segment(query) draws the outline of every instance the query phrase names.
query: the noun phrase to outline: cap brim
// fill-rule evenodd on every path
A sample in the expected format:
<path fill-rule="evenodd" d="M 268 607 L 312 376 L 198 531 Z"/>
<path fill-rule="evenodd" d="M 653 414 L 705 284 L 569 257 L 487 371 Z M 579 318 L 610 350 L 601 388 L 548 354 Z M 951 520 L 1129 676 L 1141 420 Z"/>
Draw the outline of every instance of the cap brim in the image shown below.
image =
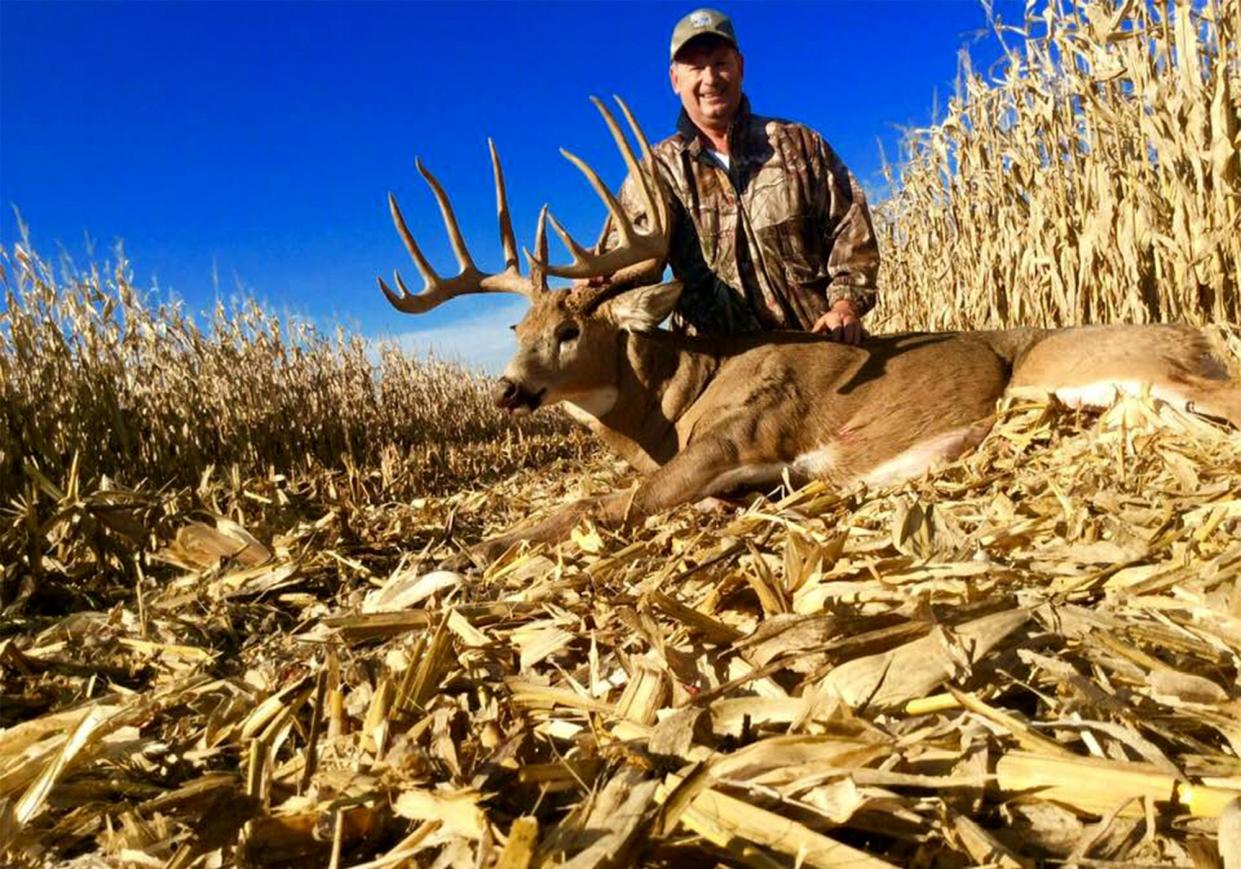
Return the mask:
<path fill-rule="evenodd" d="M 712 30 L 712 31 L 696 32 L 671 48 L 670 59 L 675 60 L 677 55 L 686 47 L 695 41 L 710 38 L 717 38 L 730 45 L 735 49 L 739 51 L 739 46 L 734 38 L 725 33 Z"/>

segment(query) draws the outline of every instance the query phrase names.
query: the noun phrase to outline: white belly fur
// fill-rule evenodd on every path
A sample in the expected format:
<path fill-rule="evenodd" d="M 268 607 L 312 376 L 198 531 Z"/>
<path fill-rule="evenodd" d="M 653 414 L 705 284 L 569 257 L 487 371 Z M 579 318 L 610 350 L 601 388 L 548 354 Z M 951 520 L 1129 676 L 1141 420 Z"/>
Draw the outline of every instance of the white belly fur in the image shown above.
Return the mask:
<path fill-rule="evenodd" d="M 917 443 L 898 455 L 859 475 L 859 479 L 868 486 L 877 487 L 889 486 L 922 476 L 938 465 L 953 461 L 969 449 L 977 446 L 991 429 L 993 421 L 988 420 L 940 434 Z"/>
<path fill-rule="evenodd" d="M 847 483 L 860 481 L 875 487 L 891 485 L 921 476 L 938 464 L 954 460 L 967 450 L 979 444 L 990 429 L 993 422 L 987 420 L 933 436 L 917 443 L 901 453 L 882 462 L 868 470 L 859 471 L 857 458 L 852 461 L 853 468 L 841 465 L 841 449 L 835 444 L 829 443 L 797 456 L 790 466 L 794 472 L 809 478 L 837 480 Z"/>
<path fill-rule="evenodd" d="M 1136 380 L 1103 380 L 1076 386 L 1042 387 L 1034 385 L 1017 387 L 1009 390 L 1011 396 L 1021 398 L 1041 398 L 1050 393 L 1067 406 L 1073 408 L 1107 409 L 1122 395 L 1137 396 L 1148 393 L 1153 397 L 1181 409 L 1187 409 L 1191 399 L 1168 387 Z"/>
<path fill-rule="evenodd" d="M 839 469 L 839 449 L 835 444 L 829 443 L 808 452 L 798 455 L 791 464 L 794 472 L 811 479 L 826 479 L 834 475 Z"/>

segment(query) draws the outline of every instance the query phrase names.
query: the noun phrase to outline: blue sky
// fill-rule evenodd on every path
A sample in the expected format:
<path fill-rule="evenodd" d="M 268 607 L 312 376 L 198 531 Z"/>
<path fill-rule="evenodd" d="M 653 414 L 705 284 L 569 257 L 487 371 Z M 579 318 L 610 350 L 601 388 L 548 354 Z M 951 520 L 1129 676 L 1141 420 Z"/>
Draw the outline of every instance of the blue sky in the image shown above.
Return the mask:
<path fill-rule="evenodd" d="M 10 248 L 18 236 L 11 205 L 19 207 L 37 250 L 49 257 L 62 248 L 83 262 L 90 238 L 100 259 L 122 238 L 140 284 L 174 292 L 197 310 L 242 288 L 277 309 L 306 316 L 328 329 L 342 321 L 374 336 L 420 332 L 405 343 L 424 348 L 431 339 L 451 355 L 493 367 L 511 345 L 506 326 L 521 314 L 520 300 L 490 297 L 461 298 L 417 319 L 394 311 L 376 290 L 374 277 L 399 267 L 409 283 L 419 280 L 387 217 L 385 193 L 396 191 L 417 238 L 443 273 L 455 268 L 433 200 L 412 166 L 418 155 L 447 187 L 480 267 L 500 265 L 485 138 L 494 136 L 503 159 L 519 241 L 529 245 L 538 208 L 545 200 L 579 239 L 593 242 L 604 208 L 557 149 L 562 145 L 587 159 L 614 185 L 624 175 L 621 161 L 587 97 L 624 95 L 652 140 L 671 133 L 678 106 L 667 79 L 667 42 L 673 23 L 695 5 L 681 2 L 423 3 L 40 3 L 3 0 L 0 15 L 0 242 Z M 895 160 L 901 127 L 924 126 L 952 91 L 960 49 L 967 46 L 980 68 L 999 54 L 977 0 L 831 2 L 739 2 L 718 4 L 735 22 L 747 61 L 745 87 L 757 112 L 804 121 L 822 132 L 870 190 L 881 192 L 880 143 Z M 996 6 L 1003 19 L 1018 24 L 1024 4 L 1003 0 Z"/>

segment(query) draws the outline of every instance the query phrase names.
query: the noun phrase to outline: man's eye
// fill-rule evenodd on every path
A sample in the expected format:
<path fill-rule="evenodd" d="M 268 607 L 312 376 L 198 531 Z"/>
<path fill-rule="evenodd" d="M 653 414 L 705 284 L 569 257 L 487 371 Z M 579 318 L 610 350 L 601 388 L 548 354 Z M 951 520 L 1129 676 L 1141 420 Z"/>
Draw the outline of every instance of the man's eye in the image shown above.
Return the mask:
<path fill-rule="evenodd" d="M 558 340 L 560 343 L 564 343 L 574 340 L 580 336 L 580 330 L 575 326 L 567 326 L 560 331 L 558 335 Z"/>

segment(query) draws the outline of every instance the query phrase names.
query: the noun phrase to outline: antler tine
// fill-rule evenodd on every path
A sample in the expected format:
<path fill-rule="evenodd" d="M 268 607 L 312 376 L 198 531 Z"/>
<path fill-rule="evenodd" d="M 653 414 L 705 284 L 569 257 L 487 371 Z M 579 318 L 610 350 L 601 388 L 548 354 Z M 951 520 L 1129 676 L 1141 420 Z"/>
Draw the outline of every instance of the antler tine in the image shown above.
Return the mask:
<path fill-rule="evenodd" d="M 512 225 L 510 212 L 508 207 L 503 173 L 497 150 L 493 140 L 488 137 L 488 144 L 492 162 L 496 193 L 496 202 L 501 240 L 505 260 L 506 268 L 515 270 L 519 268 L 515 237 Z"/>
<path fill-rule="evenodd" d="M 530 272 L 530 282 L 537 291 L 544 291 L 548 289 L 547 278 L 548 245 L 546 231 L 547 220 L 549 215 L 548 207 L 545 203 L 540 210 L 537 226 L 535 244 L 535 254 L 531 255 L 530 251 L 523 248 L 523 252 L 529 264 Z"/>
<path fill-rule="evenodd" d="M 439 278 L 421 251 L 407 226 L 394 194 L 389 191 L 388 198 L 389 208 L 395 226 L 423 279 L 430 285 L 438 282 Z"/>
<path fill-rule="evenodd" d="M 605 121 L 642 198 L 650 228 L 645 232 L 638 232 L 617 199 L 588 164 L 567 150 L 561 149 L 561 153 L 579 169 L 606 206 L 613 219 L 620 242 L 615 249 L 596 254 L 576 243 L 555 219 L 551 218 L 553 228 L 569 250 L 573 260 L 570 265 L 556 266 L 542 262 L 547 274 L 568 278 L 611 277 L 614 283 L 619 277 L 629 280 L 660 265 L 667 257 L 670 227 L 664 189 L 648 142 L 625 104 L 617 99 L 642 148 L 644 162 L 639 162 L 630 143 L 612 114 L 601 100 L 591 97 L 592 101 Z"/>
<path fill-rule="evenodd" d="M 377 282 L 379 287 L 392 305 L 400 310 L 404 310 L 404 299 L 399 295 L 394 293 L 382 277 L 377 277 Z"/>
<path fill-rule="evenodd" d="M 462 270 L 462 274 L 477 271 L 461 233 L 449 200 L 442 187 L 434 176 L 425 168 L 420 159 L 415 159 L 416 167 L 431 189 L 436 199 L 458 263 Z"/>
<path fill-rule="evenodd" d="M 619 202 L 592 167 L 580 158 L 565 149 L 561 148 L 560 153 L 578 168 L 583 174 L 596 192 L 604 202 L 617 225 L 622 238 L 629 240 L 633 235 L 632 223 Z M 563 274 L 562 277 L 581 277 L 587 275 L 577 275 Z"/>
<path fill-rule="evenodd" d="M 394 279 L 401 293 L 394 293 L 382 278 L 377 278 L 380 288 L 393 306 L 406 313 L 422 313 L 445 301 L 447 297 L 442 292 L 443 283 L 425 257 L 409 230 L 394 194 L 390 192 L 388 198 L 390 212 L 395 226 L 426 285 L 424 292 L 416 295 L 410 293 L 401 279 L 399 273 L 394 271 Z"/>
<path fill-rule="evenodd" d="M 550 213 L 548 205 L 545 202 L 540 211 L 540 215 L 536 232 L 536 252 L 541 262 L 545 263 L 548 258 L 548 245 L 546 229 L 546 220 Z M 546 289 L 546 275 L 543 274 L 540 281 Z"/>
<path fill-rule="evenodd" d="M 424 289 L 418 293 L 411 293 L 397 272 L 393 275 L 399 292 L 393 291 L 382 278 L 378 279 L 379 286 L 390 302 L 401 311 L 414 314 L 423 313 L 458 295 L 486 292 L 514 292 L 533 298 L 540 288 L 520 275 L 515 240 L 505 194 L 503 175 L 496 149 L 489 140 L 496 190 L 500 234 L 507 267 L 502 272 L 491 274 L 479 271 L 472 260 L 448 198 L 439 182 L 418 160 L 416 165 L 435 197 L 461 271 L 455 278 L 443 279 L 433 269 L 410 232 L 394 195 L 389 193 L 389 205 L 394 224 L 424 281 Z"/>
<path fill-rule="evenodd" d="M 408 288 L 404 283 L 398 271 L 394 270 L 394 274 L 393 276 L 396 284 L 401 293 L 406 296 L 412 296 Z"/>
<path fill-rule="evenodd" d="M 601 100 L 592 96 L 591 100 L 602 116 L 626 164 L 627 169 L 638 185 L 646 212 L 653 222 L 659 221 L 662 216 L 657 210 L 650 186 L 642 166 L 637 159 L 628 138 L 624 135 L 612 114 Z M 644 159 L 650 157 L 649 145 L 643 138 L 641 142 L 647 146 L 643 152 Z M 635 125 L 623 102 L 621 105 L 631 126 Z M 657 230 L 661 224 L 657 223 Z"/>
<path fill-rule="evenodd" d="M 436 292 L 425 292 L 417 294 L 412 294 L 404 283 L 399 273 L 394 270 L 393 276 L 399 292 L 394 292 L 381 277 L 377 277 L 378 285 L 393 306 L 405 313 L 416 314 L 424 313 L 446 300 L 447 296 Z"/>
<path fill-rule="evenodd" d="M 570 251 L 575 261 L 578 262 L 588 259 L 593 254 L 589 250 L 577 243 L 553 215 L 549 212 L 548 217 L 552 227 L 562 242 Z"/>
<path fill-rule="evenodd" d="M 648 159 L 653 156 L 651 146 L 644 132 L 638 124 L 627 103 L 618 95 L 613 94 L 613 99 L 621 110 L 629 126 L 635 137 L 639 142 L 643 158 Z"/>
<path fill-rule="evenodd" d="M 658 170 L 654 154 L 648 139 L 625 101 L 618 95 L 613 95 L 613 99 L 618 105 L 635 137 L 639 142 L 643 159 L 650 176 L 654 189 L 657 206 L 656 210 L 661 220 L 661 229 L 666 226 L 668 217 L 663 178 Z"/>

